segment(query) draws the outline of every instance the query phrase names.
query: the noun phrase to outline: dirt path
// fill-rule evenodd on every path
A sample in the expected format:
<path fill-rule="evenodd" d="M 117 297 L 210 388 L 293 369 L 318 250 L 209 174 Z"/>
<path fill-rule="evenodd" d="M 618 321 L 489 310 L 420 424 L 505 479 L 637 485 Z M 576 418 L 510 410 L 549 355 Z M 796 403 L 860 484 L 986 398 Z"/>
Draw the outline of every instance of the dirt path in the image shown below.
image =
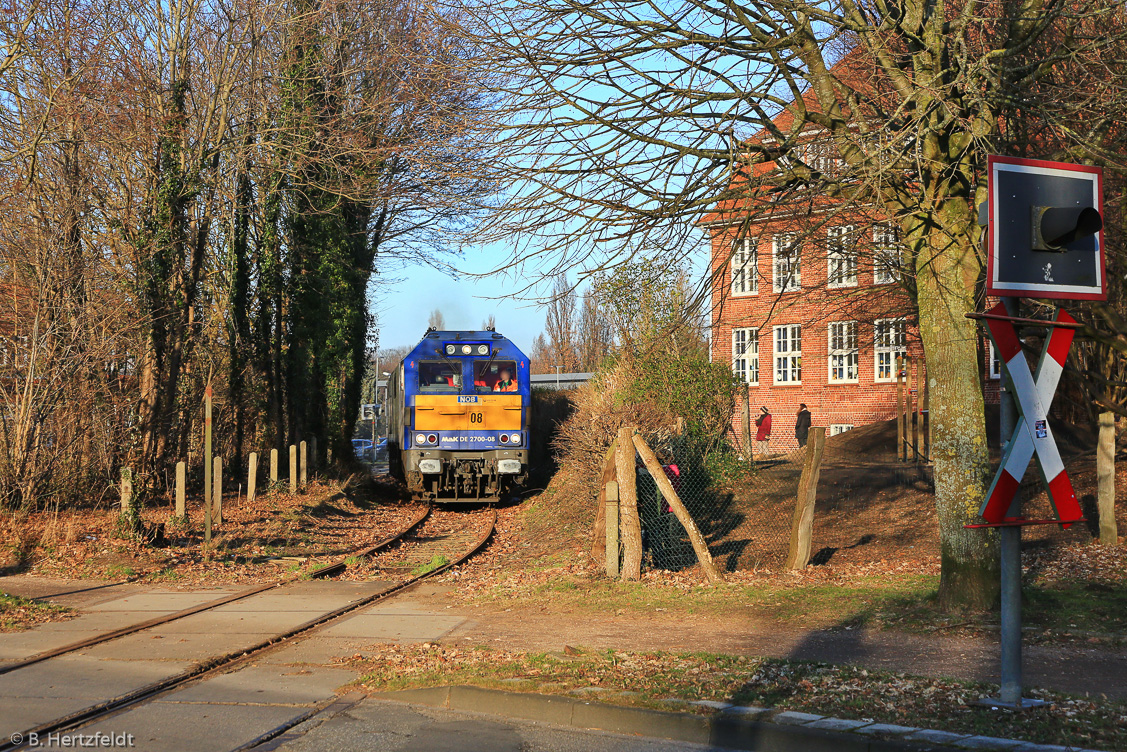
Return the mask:
<path fill-rule="evenodd" d="M 840 628 L 805 630 L 764 622 L 734 623 L 704 616 L 606 615 L 548 610 L 499 611 L 486 608 L 451 604 L 446 594 L 438 593 L 419 598 L 433 612 L 467 617 L 467 623 L 449 634 L 444 641 L 531 651 L 562 651 L 565 645 L 632 650 L 696 651 L 767 656 L 839 663 L 851 663 L 880 670 L 998 682 L 999 656 L 996 639 L 966 637 L 924 636 L 891 631 Z M 1026 645 L 1024 652 L 1025 686 L 1127 699 L 1127 651 L 1098 649 L 1079 643 L 1061 646 Z"/>

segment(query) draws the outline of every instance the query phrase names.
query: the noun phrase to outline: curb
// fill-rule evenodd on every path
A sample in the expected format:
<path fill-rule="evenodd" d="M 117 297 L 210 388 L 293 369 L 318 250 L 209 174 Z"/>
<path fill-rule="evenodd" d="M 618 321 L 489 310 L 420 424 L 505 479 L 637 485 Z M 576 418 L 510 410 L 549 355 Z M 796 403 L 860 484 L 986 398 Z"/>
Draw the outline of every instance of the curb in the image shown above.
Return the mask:
<path fill-rule="evenodd" d="M 562 696 L 511 692 L 467 686 L 445 686 L 371 694 L 371 698 L 587 729 L 758 752 L 1059 752 L 1100 752 L 1081 748 L 1036 744 L 1024 741 L 826 717 L 818 715 L 705 701 L 686 703 L 715 709 L 720 712 L 708 716 L 614 705 Z"/>

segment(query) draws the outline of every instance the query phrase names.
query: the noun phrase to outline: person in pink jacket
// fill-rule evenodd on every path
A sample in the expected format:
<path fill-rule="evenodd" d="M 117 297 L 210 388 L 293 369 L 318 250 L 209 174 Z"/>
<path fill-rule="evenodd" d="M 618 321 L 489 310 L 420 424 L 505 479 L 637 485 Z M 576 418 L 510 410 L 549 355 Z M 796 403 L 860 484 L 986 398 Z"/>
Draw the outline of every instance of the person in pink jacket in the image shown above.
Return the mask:
<path fill-rule="evenodd" d="M 771 430 L 772 417 L 767 408 L 763 406 L 760 413 L 755 422 L 757 429 L 755 439 L 756 443 L 761 449 L 760 453 L 766 456 L 768 452 L 768 447 Z"/>

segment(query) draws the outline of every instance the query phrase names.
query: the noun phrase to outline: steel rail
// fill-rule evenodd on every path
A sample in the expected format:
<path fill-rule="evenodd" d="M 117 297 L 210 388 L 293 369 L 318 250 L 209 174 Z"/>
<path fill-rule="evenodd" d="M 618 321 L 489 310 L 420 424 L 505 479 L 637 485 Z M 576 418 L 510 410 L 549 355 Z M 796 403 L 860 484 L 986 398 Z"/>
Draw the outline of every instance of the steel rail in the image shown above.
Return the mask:
<path fill-rule="evenodd" d="M 253 646 L 204 661 L 185 671 L 22 732 L 11 736 L 29 739 L 33 733 L 43 737 L 51 733 L 66 731 L 109 716 L 213 675 L 248 663 L 292 640 L 299 639 L 319 628 L 327 626 L 359 609 L 392 596 L 464 562 L 480 551 L 494 534 L 497 517 L 497 511 L 493 508 L 486 530 L 463 555 L 447 564 L 392 586 L 385 590 L 325 613 L 294 628 L 278 634 Z M 0 739 L 0 752 L 15 752 L 23 745 Z M 279 734 L 287 729 L 280 727 L 274 730 Z M 254 741 L 261 743 L 268 740 L 261 737 Z"/>
<path fill-rule="evenodd" d="M 294 575 L 277 581 L 261 585 L 191 607 L 140 622 L 36 654 L 15 662 L 0 665 L 0 675 L 50 659 L 168 623 L 256 595 L 300 580 L 305 575 Z M 335 576 L 347 568 L 346 560 L 353 557 L 368 557 L 380 549 L 396 543 L 414 531 L 429 515 L 432 509 L 429 505 L 402 530 L 383 540 L 345 555 L 338 560 L 310 572 L 307 576 L 318 577 Z"/>

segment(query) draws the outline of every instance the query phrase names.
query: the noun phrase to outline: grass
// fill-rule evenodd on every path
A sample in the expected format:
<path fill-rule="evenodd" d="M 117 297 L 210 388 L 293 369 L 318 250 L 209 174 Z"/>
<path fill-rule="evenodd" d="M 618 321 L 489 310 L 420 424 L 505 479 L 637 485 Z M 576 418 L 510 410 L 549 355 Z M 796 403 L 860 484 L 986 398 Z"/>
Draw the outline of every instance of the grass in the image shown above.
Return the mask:
<path fill-rule="evenodd" d="M 133 567 L 122 564 L 110 564 L 105 571 L 105 576 L 111 579 L 124 578 L 126 579 L 134 577 L 137 573 Z"/>
<path fill-rule="evenodd" d="M 38 601 L 0 592 L 0 632 L 22 631 L 31 627 L 60 615 L 71 613 L 71 609 L 48 603 L 42 603 Z"/>
<path fill-rule="evenodd" d="M 756 618 L 805 629 L 839 626 L 890 628 L 919 633 L 996 630 L 998 613 L 951 614 L 940 611 L 936 603 L 939 578 L 933 575 L 860 576 L 843 582 L 796 583 L 785 578 L 770 578 L 751 584 L 730 583 L 713 587 L 610 580 L 565 576 L 534 584 L 500 583 L 475 596 L 477 601 L 510 608 L 550 603 L 552 608 L 564 608 L 589 613 L 650 612 L 660 608 L 673 617 L 679 614 Z M 1040 631 L 1032 639 L 1055 640 L 1085 636 L 1111 643 L 1127 642 L 1127 585 L 1085 582 L 1040 582 L 1024 585 L 1023 625 Z"/>
<path fill-rule="evenodd" d="M 448 565 L 450 561 L 444 556 L 440 555 L 436 555 L 428 562 L 420 564 L 410 571 L 411 576 L 420 576 L 431 572 L 435 570 Z"/>
<path fill-rule="evenodd" d="M 621 651 L 570 649 L 563 655 L 514 653 L 483 648 L 468 650 L 426 644 L 422 646 L 382 646 L 383 651 L 352 662 L 367 673 L 358 681 L 371 692 L 430 686 L 469 685 L 512 691 L 532 691 L 551 694 L 573 693 L 610 702 L 669 710 L 708 711 L 698 707 L 685 708 L 684 700 L 713 700 L 839 717 L 1026 740 L 1035 742 L 1113 749 L 1127 749 L 1127 702 L 1098 700 L 1033 690 L 1029 694 L 1049 702 L 1045 708 L 1018 714 L 1001 712 L 974 704 L 980 697 L 998 695 L 997 685 L 869 671 L 859 668 L 788 660 L 695 653 L 634 653 Z"/>

